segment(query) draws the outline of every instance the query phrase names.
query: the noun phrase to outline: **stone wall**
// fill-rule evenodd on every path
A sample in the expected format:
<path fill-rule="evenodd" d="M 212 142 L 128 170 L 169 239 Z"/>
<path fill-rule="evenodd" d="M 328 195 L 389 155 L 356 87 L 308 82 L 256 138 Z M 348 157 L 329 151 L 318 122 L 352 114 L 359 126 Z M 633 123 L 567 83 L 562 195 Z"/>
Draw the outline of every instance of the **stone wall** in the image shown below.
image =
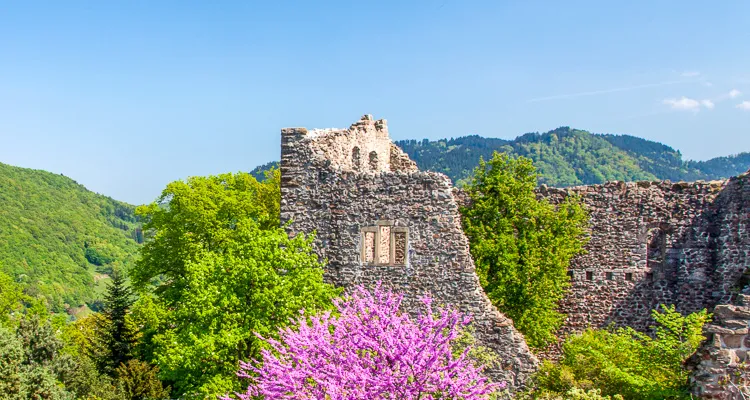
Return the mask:
<path fill-rule="evenodd" d="M 454 306 L 473 315 L 477 342 L 494 350 L 503 359 L 503 365 L 489 370 L 489 375 L 495 379 L 508 381 L 512 389 L 521 387 L 537 366 L 538 362 L 510 320 L 497 311 L 482 290 L 469 251 L 468 240 L 462 232 L 458 210 L 450 180 L 443 174 L 419 171 L 411 160 L 388 139 L 386 122 L 366 116 L 348 129 L 308 130 L 301 128 L 282 129 L 281 180 L 281 218 L 283 224 L 289 223 L 289 233 L 317 233 L 315 247 L 321 258 L 327 260 L 325 277 L 331 283 L 345 287 L 359 284 L 370 285 L 380 281 L 405 294 L 405 306 L 412 312 L 419 307 L 418 296 L 427 293 L 440 302 Z"/>
<path fill-rule="evenodd" d="M 750 296 L 739 294 L 738 305 L 719 305 L 715 307 L 713 320 L 712 324 L 706 326 L 704 330 L 707 339 L 698 351 L 688 361 L 688 366 L 691 370 L 690 381 L 692 389 L 692 393 L 700 398 L 722 400 L 746 399 L 750 394 L 750 369 L 748 365 L 748 352 L 750 352 L 750 337 L 749 333 L 750 323 Z"/>
<path fill-rule="evenodd" d="M 611 183 L 562 189 L 541 187 L 538 194 L 556 203 L 571 194 L 580 195 L 591 215 L 591 239 L 585 248 L 586 252 L 571 262 L 572 290 L 560 307 L 568 315 L 562 334 L 582 330 L 589 326 L 602 327 L 612 323 L 620 326 L 627 325 L 643 331 L 651 324 L 650 311 L 660 304 L 674 304 L 681 312 L 690 312 L 731 302 L 740 285 L 739 280 L 745 270 L 750 267 L 748 225 L 750 218 L 750 178 L 747 174 L 725 181 L 680 183 L 661 182 Z"/>

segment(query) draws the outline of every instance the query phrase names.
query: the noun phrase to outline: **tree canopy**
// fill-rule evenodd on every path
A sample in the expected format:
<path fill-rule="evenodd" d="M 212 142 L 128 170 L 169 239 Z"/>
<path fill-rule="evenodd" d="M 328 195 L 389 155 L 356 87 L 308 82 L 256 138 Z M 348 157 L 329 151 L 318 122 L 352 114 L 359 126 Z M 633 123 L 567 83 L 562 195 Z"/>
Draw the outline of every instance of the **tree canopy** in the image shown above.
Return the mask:
<path fill-rule="evenodd" d="M 179 181 L 169 184 L 157 202 L 139 208 L 138 213 L 144 220 L 147 239 L 142 249 L 142 256 L 132 272 L 133 282 L 142 289 L 153 287 L 155 295 L 134 306 L 134 314 L 145 318 L 152 327 L 146 330 L 151 342 L 147 351 L 159 367 L 163 378 L 173 383 L 178 395 L 200 397 L 225 393 L 240 388 L 236 373 L 240 360 L 258 356 L 262 343 L 254 334 L 273 335 L 302 309 L 313 312 L 331 307 L 338 290 L 324 283 L 322 265 L 312 250 L 311 237 L 300 235 L 290 238 L 279 224 L 279 172 L 273 170 L 262 183 L 246 173 L 191 178 L 186 182 Z"/>
<path fill-rule="evenodd" d="M 569 284 L 567 273 L 570 260 L 583 249 L 588 217 L 578 198 L 570 197 L 557 206 L 549 204 L 546 199 L 537 199 L 535 192 L 537 177 L 531 160 L 522 157 L 512 158 L 505 154 L 495 153 L 489 162 L 482 160 L 466 190 L 471 200 L 469 205 L 461 209 L 463 226 L 470 242 L 470 248 L 482 286 L 489 297 L 498 309 L 510 317 L 532 347 L 541 347 L 554 340 L 554 333 L 563 321 L 563 315 L 556 310 Z"/>
<path fill-rule="evenodd" d="M 545 362 L 535 378 L 540 392 L 564 393 L 572 389 L 595 389 L 606 395 L 620 394 L 626 399 L 691 399 L 688 389 L 688 372 L 683 363 L 698 347 L 703 340 L 702 328 L 711 316 L 704 310 L 684 316 L 675 310 L 675 306 L 664 306 L 651 312 L 655 322 L 653 337 L 636 331 L 629 327 L 612 330 L 598 330 L 590 329 L 567 338 L 563 345 L 563 353 L 558 363 Z"/>

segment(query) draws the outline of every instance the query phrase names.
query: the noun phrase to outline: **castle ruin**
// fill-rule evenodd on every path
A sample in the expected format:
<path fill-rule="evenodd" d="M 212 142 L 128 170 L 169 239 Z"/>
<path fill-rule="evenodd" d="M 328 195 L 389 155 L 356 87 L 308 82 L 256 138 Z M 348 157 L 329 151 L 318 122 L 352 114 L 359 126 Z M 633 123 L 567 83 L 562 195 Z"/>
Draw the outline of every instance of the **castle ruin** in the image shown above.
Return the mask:
<path fill-rule="evenodd" d="M 406 295 L 404 306 L 412 310 L 418 307 L 417 297 L 428 292 L 437 300 L 472 314 L 478 343 L 494 350 L 506 364 L 489 371 L 491 378 L 508 381 L 512 389 L 521 387 L 539 363 L 511 322 L 492 305 L 481 288 L 469 250 L 468 241 L 462 231 L 455 192 L 450 179 L 441 173 L 422 171 L 389 139 L 386 122 L 367 115 L 347 129 L 309 130 L 302 128 L 282 129 L 281 176 L 281 219 L 290 232 L 316 233 L 315 248 L 321 258 L 327 260 L 325 279 L 338 286 L 369 285 L 381 281 Z M 731 306 L 744 286 L 745 273 L 750 265 L 750 238 L 747 231 L 750 218 L 750 178 L 747 174 L 727 180 L 710 182 L 617 182 L 561 189 L 540 187 L 537 194 L 556 204 L 569 195 L 579 195 L 591 215 L 590 238 L 584 253 L 573 259 L 570 269 L 572 289 L 560 305 L 567 318 L 559 337 L 591 327 L 630 326 L 645 332 L 652 322 L 650 312 L 660 304 L 673 304 L 683 313 Z M 737 343 L 711 339 L 700 352 L 704 357 L 696 362 L 695 394 L 715 393 L 721 372 L 716 365 L 735 367 L 749 358 L 744 345 L 726 350 Z M 730 362 L 713 357 L 730 351 Z M 734 326 L 732 336 L 745 332 Z M 715 332 L 728 332 L 726 328 L 713 328 Z"/>
<path fill-rule="evenodd" d="M 390 141 L 385 120 L 375 120 L 368 114 L 347 129 L 308 130 L 304 128 L 287 128 L 282 130 L 281 175 L 281 219 L 290 232 L 316 233 L 315 248 L 321 258 L 327 260 L 325 279 L 338 286 L 372 285 L 380 281 L 405 295 L 404 304 L 408 311 L 419 309 L 419 295 L 429 294 L 439 303 L 448 304 L 473 316 L 474 334 L 478 343 L 491 349 L 499 355 L 504 364 L 486 371 L 492 379 L 506 381 L 511 388 L 520 388 L 539 363 L 527 346 L 523 337 L 514 327 L 512 321 L 496 310 L 481 288 L 469 250 L 468 241 L 462 230 L 457 204 L 453 197 L 451 180 L 441 173 L 420 171 L 407 155 Z"/>
<path fill-rule="evenodd" d="M 673 304 L 682 312 L 692 312 L 730 302 L 740 288 L 740 278 L 750 265 L 750 237 L 748 233 L 748 218 L 750 214 L 750 178 L 746 175 L 727 180 L 707 182 L 611 182 L 604 184 L 561 189 L 541 187 L 537 192 L 555 203 L 571 193 L 580 196 L 591 216 L 591 240 L 585 247 L 586 252 L 571 261 L 572 290 L 561 306 L 568 316 L 565 331 L 579 331 L 589 326 L 602 327 L 611 323 L 644 331 L 651 322 L 650 311 L 660 304 Z"/>

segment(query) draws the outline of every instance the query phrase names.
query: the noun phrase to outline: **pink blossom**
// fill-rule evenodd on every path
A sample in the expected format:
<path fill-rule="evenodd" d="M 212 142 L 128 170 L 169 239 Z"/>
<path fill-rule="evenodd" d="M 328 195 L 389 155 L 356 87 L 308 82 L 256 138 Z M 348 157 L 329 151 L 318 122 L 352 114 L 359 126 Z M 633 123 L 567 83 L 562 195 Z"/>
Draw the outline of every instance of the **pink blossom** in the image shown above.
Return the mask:
<path fill-rule="evenodd" d="M 403 296 L 381 289 L 379 284 L 372 292 L 358 286 L 347 298 L 336 301 L 338 316 L 328 313 L 310 317 L 301 316 L 292 327 L 280 330 L 279 340 L 266 339 L 273 349 L 262 351 L 262 362 L 241 363 L 241 371 L 237 374 L 252 381 L 246 393 L 237 395 L 243 400 L 249 400 L 255 396 L 262 396 L 266 399 L 316 399 L 344 400 L 365 399 L 460 399 L 471 400 L 480 399 L 506 385 L 489 382 L 481 373 L 481 368 L 468 358 L 469 348 L 457 357 L 453 355 L 451 344 L 471 319 L 454 310 L 445 308 L 433 312 L 431 298 L 422 297 L 423 311 L 415 320 L 399 309 Z"/>

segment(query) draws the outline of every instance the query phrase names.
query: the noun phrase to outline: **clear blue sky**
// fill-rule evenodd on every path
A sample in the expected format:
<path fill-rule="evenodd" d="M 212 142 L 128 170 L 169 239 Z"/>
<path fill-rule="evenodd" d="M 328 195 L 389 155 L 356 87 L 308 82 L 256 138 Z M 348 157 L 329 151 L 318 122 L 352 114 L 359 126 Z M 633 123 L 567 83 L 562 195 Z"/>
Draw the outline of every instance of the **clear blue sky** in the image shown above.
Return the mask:
<path fill-rule="evenodd" d="M 168 182 L 190 176 L 245 170 L 279 157 L 279 129 L 286 126 L 345 127 L 366 112 L 387 119 L 394 139 L 442 138 L 476 134 L 491 137 L 512 138 L 529 131 L 547 131 L 565 125 L 601 133 L 625 133 L 663 142 L 682 151 L 686 158 L 703 159 L 750 150 L 750 1 L 459 1 L 453 0 L 361 2 L 219 1 L 26 1 L 0 2 L 0 162 L 66 174 L 95 191 L 135 204 L 153 201 Z"/>

